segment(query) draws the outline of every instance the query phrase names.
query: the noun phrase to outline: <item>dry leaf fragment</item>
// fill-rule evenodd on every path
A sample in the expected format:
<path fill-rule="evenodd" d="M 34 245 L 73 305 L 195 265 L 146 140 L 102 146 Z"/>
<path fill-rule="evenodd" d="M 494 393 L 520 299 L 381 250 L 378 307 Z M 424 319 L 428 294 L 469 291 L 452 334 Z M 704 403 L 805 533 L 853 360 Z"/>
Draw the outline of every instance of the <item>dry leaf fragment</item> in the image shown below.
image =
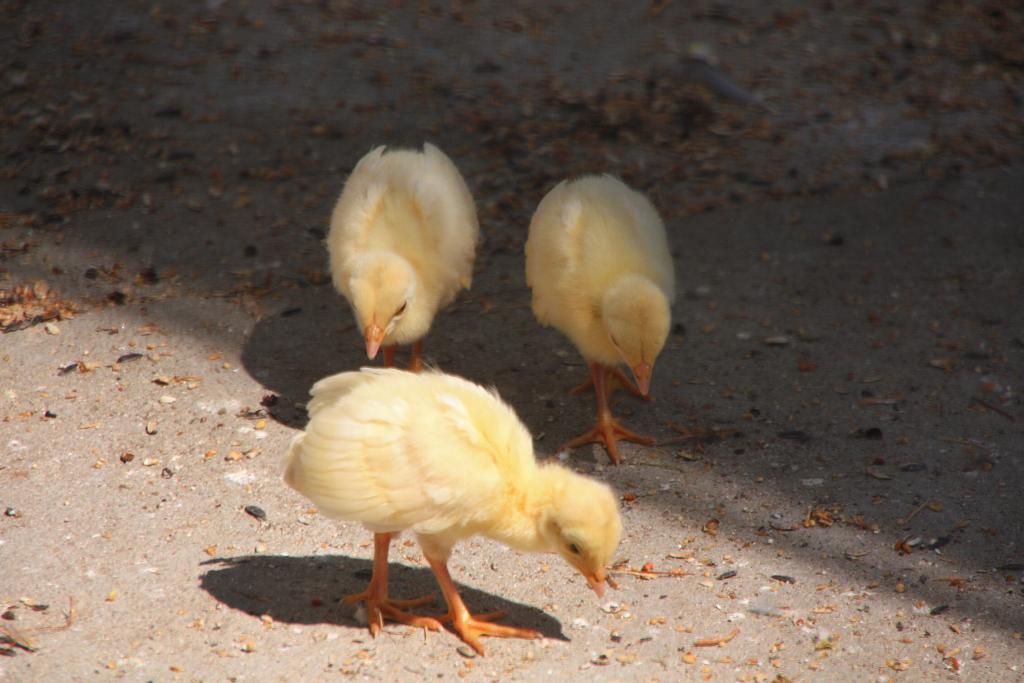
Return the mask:
<path fill-rule="evenodd" d="M 740 633 L 740 629 L 735 628 L 727 635 L 702 639 L 695 641 L 693 647 L 710 647 L 721 646 L 731 641 Z"/>
<path fill-rule="evenodd" d="M 929 360 L 928 365 L 935 368 L 940 369 L 948 373 L 952 372 L 956 367 L 956 359 L 952 357 L 943 357 Z"/>
<path fill-rule="evenodd" d="M 911 665 L 911 659 L 903 659 L 901 660 L 886 660 L 886 666 L 896 671 L 905 671 L 909 669 Z"/>

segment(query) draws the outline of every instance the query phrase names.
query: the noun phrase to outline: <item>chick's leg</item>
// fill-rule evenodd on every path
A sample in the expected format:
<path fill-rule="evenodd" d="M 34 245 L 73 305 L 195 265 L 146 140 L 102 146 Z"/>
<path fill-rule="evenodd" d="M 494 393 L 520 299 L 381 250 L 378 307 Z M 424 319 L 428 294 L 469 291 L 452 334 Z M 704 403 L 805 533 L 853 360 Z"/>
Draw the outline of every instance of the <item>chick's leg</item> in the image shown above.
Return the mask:
<path fill-rule="evenodd" d="M 417 340 L 412 347 L 411 358 L 409 369 L 411 372 L 418 373 L 422 371 L 422 363 L 421 359 L 422 353 L 422 340 Z"/>
<path fill-rule="evenodd" d="M 383 367 L 388 368 L 394 367 L 395 345 L 390 345 L 383 348 Z"/>
<path fill-rule="evenodd" d="M 426 556 L 440 586 L 449 608 L 448 614 L 442 620 L 451 622 L 452 627 L 459 637 L 479 654 L 484 655 L 485 651 L 480 641 L 482 636 L 534 639 L 541 638 L 542 634 L 531 629 L 507 626 L 493 623 L 489 620 L 503 616 L 499 613 L 473 616 L 466 607 L 447 569 L 446 560 Z"/>
<path fill-rule="evenodd" d="M 617 381 L 618 386 L 632 395 L 647 401 L 652 400 L 650 395 L 645 395 L 636 387 L 635 383 L 631 380 L 618 368 L 607 368 L 613 379 Z M 595 385 L 592 373 L 586 381 L 570 390 L 571 395 L 578 395 L 593 389 Z M 614 388 L 609 385 L 608 390 L 609 398 Z"/>
<path fill-rule="evenodd" d="M 656 442 L 653 438 L 640 435 L 621 426 L 611 413 L 608 403 L 609 389 L 608 384 L 609 374 L 606 367 L 598 363 L 591 363 L 591 373 L 597 401 L 597 423 L 594 428 L 563 445 L 562 450 L 570 449 L 588 443 L 599 442 L 603 443 L 613 464 L 619 464 L 620 456 L 617 444 L 619 440 L 631 441 L 645 445 L 652 445 Z"/>
<path fill-rule="evenodd" d="M 388 578 L 388 554 L 391 537 L 390 533 L 375 533 L 374 538 L 374 565 L 370 583 L 366 590 L 360 593 L 346 596 L 343 601 L 347 604 L 365 602 L 370 633 L 374 637 L 380 632 L 385 618 L 391 621 L 436 631 L 441 627 L 439 620 L 407 613 L 403 608 L 414 607 L 432 602 L 434 597 L 430 595 L 408 600 L 391 600 L 388 596 L 387 582 Z"/>

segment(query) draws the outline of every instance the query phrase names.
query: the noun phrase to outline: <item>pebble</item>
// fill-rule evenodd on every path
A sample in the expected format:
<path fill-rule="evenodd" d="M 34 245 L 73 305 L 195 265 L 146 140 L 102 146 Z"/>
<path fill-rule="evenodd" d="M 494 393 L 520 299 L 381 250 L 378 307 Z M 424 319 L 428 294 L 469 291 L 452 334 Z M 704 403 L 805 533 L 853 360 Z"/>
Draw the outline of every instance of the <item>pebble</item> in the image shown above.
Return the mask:
<path fill-rule="evenodd" d="M 785 335 L 778 335 L 765 338 L 762 342 L 766 345 L 773 346 L 784 346 L 792 343 L 792 338 Z"/>
<path fill-rule="evenodd" d="M 252 483 L 256 479 L 255 475 L 250 473 L 245 470 L 239 470 L 239 471 L 228 473 L 224 475 L 224 478 L 233 483 L 241 485 Z"/>
<path fill-rule="evenodd" d="M 166 405 L 173 403 L 177 400 L 175 397 L 168 395 L 163 395 L 159 397 L 159 402 Z"/>

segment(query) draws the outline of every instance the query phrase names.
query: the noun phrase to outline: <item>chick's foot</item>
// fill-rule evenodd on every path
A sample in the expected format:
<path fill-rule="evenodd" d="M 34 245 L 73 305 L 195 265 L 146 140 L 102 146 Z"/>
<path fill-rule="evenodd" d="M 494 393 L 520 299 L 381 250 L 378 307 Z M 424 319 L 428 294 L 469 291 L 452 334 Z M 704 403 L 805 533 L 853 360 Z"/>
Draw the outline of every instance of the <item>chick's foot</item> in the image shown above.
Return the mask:
<path fill-rule="evenodd" d="M 405 609 L 428 604 L 434 601 L 434 596 L 430 595 L 404 600 L 393 600 L 384 595 L 379 595 L 372 586 L 361 593 L 346 596 L 342 601 L 346 604 L 353 604 L 359 602 L 364 602 L 366 607 L 368 624 L 371 635 L 375 637 L 382 629 L 385 618 L 389 621 L 427 629 L 433 631 L 441 630 L 441 624 L 437 619 L 410 613 Z"/>
<path fill-rule="evenodd" d="M 599 415 L 597 424 L 589 431 L 571 440 L 562 446 L 560 450 L 568 450 L 584 444 L 599 442 L 604 445 L 613 464 L 619 464 L 621 458 L 617 445 L 617 441 L 624 440 L 650 446 L 656 443 L 655 438 L 640 435 L 623 427 L 612 415 Z"/>
<path fill-rule="evenodd" d="M 532 629 L 516 627 L 493 623 L 490 619 L 499 618 L 503 614 L 497 613 L 474 616 L 467 612 L 454 615 L 448 615 L 447 619 L 451 620 L 453 629 L 463 641 L 481 656 L 485 655 L 485 650 L 480 640 L 482 636 L 529 639 L 536 639 L 543 638 L 542 634 Z"/>

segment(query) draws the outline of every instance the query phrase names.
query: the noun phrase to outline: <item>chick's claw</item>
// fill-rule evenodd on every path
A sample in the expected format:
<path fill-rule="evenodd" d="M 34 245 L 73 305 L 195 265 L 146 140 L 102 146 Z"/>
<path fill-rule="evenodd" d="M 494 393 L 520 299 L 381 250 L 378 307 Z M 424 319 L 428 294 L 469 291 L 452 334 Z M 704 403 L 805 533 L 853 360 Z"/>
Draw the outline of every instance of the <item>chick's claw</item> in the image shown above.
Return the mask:
<path fill-rule="evenodd" d="M 543 637 L 541 633 L 531 629 L 509 626 L 493 623 L 485 619 L 493 616 L 493 614 L 474 616 L 466 614 L 459 618 L 453 620 L 452 627 L 462 640 L 481 656 L 485 656 L 485 650 L 480 640 L 480 636 L 530 639 L 538 639 Z"/>
<path fill-rule="evenodd" d="M 605 447 L 613 464 L 618 464 L 621 458 L 617 445 L 618 441 L 623 440 L 634 442 L 643 445 L 651 446 L 656 444 L 656 439 L 638 434 L 622 426 L 611 416 L 599 418 L 594 428 L 566 443 L 560 450 L 568 450 L 589 443 L 602 443 Z"/>
<path fill-rule="evenodd" d="M 361 593 L 347 596 L 342 600 L 346 604 L 353 604 L 359 602 L 365 602 L 370 633 L 374 638 L 379 633 L 383 626 L 385 618 L 389 621 L 427 629 L 433 631 L 441 630 L 441 623 L 435 618 L 418 615 L 407 612 L 405 608 L 415 607 L 434 602 L 434 595 L 428 595 L 412 599 L 402 600 L 393 600 L 376 596 L 368 590 Z"/>

